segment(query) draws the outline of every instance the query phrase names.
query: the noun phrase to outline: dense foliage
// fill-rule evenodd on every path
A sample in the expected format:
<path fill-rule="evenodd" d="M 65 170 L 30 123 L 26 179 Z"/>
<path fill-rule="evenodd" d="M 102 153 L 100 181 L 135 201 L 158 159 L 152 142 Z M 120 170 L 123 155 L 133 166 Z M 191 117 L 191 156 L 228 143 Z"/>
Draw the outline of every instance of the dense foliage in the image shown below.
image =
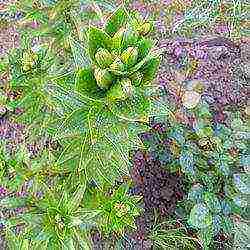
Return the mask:
<path fill-rule="evenodd" d="M 11 4 L 0 3 L 0 54 L 8 52 L 7 56 L 0 59 L 0 249 L 51 249 L 128 249 L 132 250 L 179 249 L 245 249 L 249 248 L 249 87 L 249 41 L 245 41 L 247 4 L 243 1 L 147 1 L 137 1 L 21 0 Z M 4 44 L 9 36 L 13 36 L 12 44 Z M 2 30 L 6 33 L 3 39 Z"/>

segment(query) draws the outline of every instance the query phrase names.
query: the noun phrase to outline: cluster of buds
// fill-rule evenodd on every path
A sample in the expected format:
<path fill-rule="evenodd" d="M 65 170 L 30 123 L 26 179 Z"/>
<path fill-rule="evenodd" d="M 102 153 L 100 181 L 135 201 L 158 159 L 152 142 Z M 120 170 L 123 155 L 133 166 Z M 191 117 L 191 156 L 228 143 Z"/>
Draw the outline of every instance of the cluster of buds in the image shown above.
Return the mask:
<path fill-rule="evenodd" d="M 114 34 L 112 38 L 112 42 L 113 50 L 109 51 L 108 49 L 102 48 L 98 49 L 95 55 L 96 64 L 94 70 L 94 74 L 96 81 L 98 85 L 101 89 L 109 90 L 107 94 L 109 100 L 124 100 L 131 96 L 133 92 L 133 85 L 138 86 L 141 84 L 143 76 L 142 73 L 137 71 L 130 74 L 129 70 L 137 63 L 139 54 L 137 46 L 130 46 L 122 50 L 122 44 L 124 40 L 129 40 L 138 39 L 138 33 L 132 33 L 129 29 L 121 28 Z M 143 34 L 146 32 L 142 32 Z"/>
<path fill-rule="evenodd" d="M 159 53 L 153 50 L 153 44 L 151 40 L 145 37 L 153 28 L 152 22 L 149 22 L 135 16 L 128 17 L 127 11 L 120 7 L 110 18 L 107 22 L 103 30 L 97 28 L 91 27 L 89 31 L 89 53 L 92 62 L 91 67 L 91 79 L 87 70 L 79 72 L 79 82 L 87 84 L 81 84 L 81 87 L 85 87 L 85 91 L 90 94 L 89 90 L 94 86 L 98 87 L 104 95 L 108 102 L 123 101 L 133 96 L 137 89 L 144 84 L 147 84 L 153 80 L 158 69 L 159 63 Z"/>
<path fill-rule="evenodd" d="M 121 203 L 117 202 L 114 207 L 116 212 L 116 214 L 118 217 L 122 217 L 126 215 L 129 211 L 129 206 L 123 203 Z"/>
<path fill-rule="evenodd" d="M 30 71 L 34 66 L 37 63 L 38 59 L 38 55 L 32 51 L 27 51 L 29 52 L 25 52 L 23 53 L 22 62 L 22 68 L 24 72 Z"/>
<path fill-rule="evenodd" d="M 0 118 L 4 116 L 7 112 L 8 110 L 6 105 L 7 103 L 7 97 L 4 92 L 0 90 Z"/>
<path fill-rule="evenodd" d="M 130 79 L 130 76 L 123 78 L 123 75 L 126 75 L 125 72 L 128 72 L 130 68 L 136 64 L 138 57 L 138 48 L 130 46 L 126 49 L 120 53 L 116 52 L 111 52 L 104 48 L 99 48 L 95 55 L 96 63 L 94 71 L 95 78 L 99 87 L 106 90 L 111 88 L 113 93 L 108 96 L 114 96 L 114 91 L 119 92 L 119 96 L 121 93 L 121 99 L 125 99 L 125 96 L 129 97 L 131 93 L 132 89 L 132 81 L 136 76 L 136 74 L 131 75 L 132 79 Z M 111 86 L 113 82 L 119 78 L 118 86 L 113 85 L 112 88 Z M 114 36 L 120 41 L 123 40 L 115 34 Z M 116 46 L 117 44 L 120 42 L 116 42 Z M 120 33 L 120 31 L 117 32 Z"/>

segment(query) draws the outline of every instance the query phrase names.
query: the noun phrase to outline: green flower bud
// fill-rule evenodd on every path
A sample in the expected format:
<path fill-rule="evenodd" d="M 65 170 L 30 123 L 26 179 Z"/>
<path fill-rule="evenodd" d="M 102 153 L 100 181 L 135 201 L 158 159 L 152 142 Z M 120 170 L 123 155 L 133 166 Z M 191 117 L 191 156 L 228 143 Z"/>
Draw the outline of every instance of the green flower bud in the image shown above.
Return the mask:
<path fill-rule="evenodd" d="M 131 27 L 127 29 L 126 30 L 124 34 L 124 44 L 128 46 L 133 46 L 138 40 L 139 36 L 138 32 L 134 30 Z"/>
<path fill-rule="evenodd" d="M 0 103 L 0 118 L 4 116 L 6 114 L 8 110 L 5 105 L 1 105 Z"/>
<path fill-rule="evenodd" d="M 2 103 L 2 105 L 6 104 L 8 98 L 7 97 L 4 93 L 4 92 L 0 90 L 0 106 Z"/>
<path fill-rule="evenodd" d="M 125 216 L 129 211 L 129 206 L 125 204 L 117 202 L 114 207 L 116 211 L 116 215 L 119 217 Z"/>
<path fill-rule="evenodd" d="M 107 70 L 105 69 L 101 69 L 97 68 L 96 70 L 95 68 L 94 75 L 96 79 L 97 83 L 97 84 L 100 88 L 105 89 L 109 88 L 109 87 L 112 83 L 112 77 L 111 73 Z"/>
<path fill-rule="evenodd" d="M 122 43 L 124 38 L 124 34 L 126 30 L 123 26 L 122 28 L 119 29 L 114 35 L 112 39 L 112 45 L 113 49 L 120 49 L 122 47 Z"/>
<path fill-rule="evenodd" d="M 117 57 L 113 63 L 109 66 L 110 70 L 115 74 L 115 72 L 123 71 L 125 70 L 125 66 L 121 60 L 121 59 Z"/>
<path fill-rule="evenodd" d="M 140 72 L 137 72 L 133 73 L 130 77 L 131 80 L 133 85 L 135 86 L 139 86 L 142 82 L 143 74 Z"/>
<path fill-rule="evenodd" d="M 113 62 L 114 58 L 112 54 L 106 49 L 102 48 L 100 48 L 95 55 L 95 58 L 98 64 L 101 68 L 106 68 Z"/>
<path fill-rule="evenodd" d="M 139 34 L 144 36 L 148 34 L 151 30 L 152 28 L 152 24 L 148 22 L 144 23 L 144 24 L 140 26 L 138 30 Z"/>
<path fill-rule="evenodd" d="M 121 58 L 122 62 L 128 66 L 132 66 L 136 63 L 138 56 L 138 49 L 134 47 L 129 47 L 121 54 Z"/>
<path fill-rule="evenodd" d="M 121 80 L 120 84 L 121 84 L 124 94 L 125 92 L 126 97 L 130 97 L 132 95 L 132 91 L 133 89 L 131 80 L 128 78 Z"/>
<path fill-rule="evenodd" d="M 121 80 L 121 82 L 116 84 L 109 90 L 108 95 L 108 99 L 112 101 L 120 100 L 124 100 L 131 96 L 132 92 L 132 84 L 130 80 L 131 79 L 126 78 L 126 79 Z"/>
<path fill-rule="evenodd" d="M 34 51 L 30 51 L 28 52 L 24 52 L 23 54 L 22 63 L 22 67 L 23 71 L 27 71 L 32 70 L 30 69 L 34 66 L 38 59 L 38 55 L 33 52 Z"/>

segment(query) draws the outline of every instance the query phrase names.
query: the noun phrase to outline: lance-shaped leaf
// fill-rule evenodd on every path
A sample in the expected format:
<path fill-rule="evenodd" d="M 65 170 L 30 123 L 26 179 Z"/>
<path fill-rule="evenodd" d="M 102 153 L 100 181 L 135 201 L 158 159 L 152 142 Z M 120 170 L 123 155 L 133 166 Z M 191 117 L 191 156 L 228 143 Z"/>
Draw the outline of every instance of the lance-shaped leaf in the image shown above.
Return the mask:
<path fill-rule="evenodd" d="M 100 29 L 94 27 L 90 27 L 89 32 L 89 40 L 88 44 L 89 50 L 89 54 L 92 61 L 96 62 L 95 57 L 95 55 L 98 49 L 101 48 L 109 49 L 111 45 L 111 39 L 109 35 L 104 31 Z"/>
<path fill-rule="evenodd" d="M 69 41 L 72 53 L 74 60 L 75 68 L 81 68 L 86 67 L 90 65 L 90 61 L 88 55 L 87 50 L 83 44 L 82 45 L 80 41 L 78 41 L 72 37 L 69 37 Z"/>
<path fill-rule="evenodd" d="M 98 98 L 103 97 L 104 93 L 104 91 L 98 87 L 96 80 L 94 76 L 94 72 L 92 68 L 85 68 L 78 71 L 75 81 L 76 89 L 79 93 L 87 95 L 91 97 L 95 97 Z"/>
<path fill-rule="evenodd" d="M 106 33 L 110 35 L 111 36 L 113 36 L 120 28 L 124 26 L 124 25 L 127 21 L 127 14 L 123 6 L 120 6 L 111 16 L 108 20 L 105 29 Z"/>
<path fill-rule="evenodd" d="M 152 81 L 155 77 L 159 67 L 160 62 L 160 58 L 154 58 L 150 59 L 147 63 L 141 70 L 141 71 L 143 74 L 143 80 L 144 82 L 148 82 Z"/>
<path fill-rule="evenodd" d="M 74 211 L 79 207 L 84 195 L 86 188 L 86 183 L 85 183 L 81 185 L 77 188 L 77 189 L 73 194 L 71 199 L 69 200 L 67 205 L 68 213 L 70 214 Z"/>
<path fill-rule="evenodd" d="M 151 40 L 146 38 L 143 38 L 137 42 L 136 46 L 138 47 L 138 61 L 142 60 L 145 56 L 149 53 L 153 46 L 153 44 Z"/>
<path fill-rule="evenodd" d="M 212 223 L 212 216 L 209 211 L 209 210 L 205 204 L 201 203 L 199 203 L 193 207 L 190 213 L 189 221 L 188 219 L 189 224 L 198 229 L 203 229 L 209 227 Z"/>

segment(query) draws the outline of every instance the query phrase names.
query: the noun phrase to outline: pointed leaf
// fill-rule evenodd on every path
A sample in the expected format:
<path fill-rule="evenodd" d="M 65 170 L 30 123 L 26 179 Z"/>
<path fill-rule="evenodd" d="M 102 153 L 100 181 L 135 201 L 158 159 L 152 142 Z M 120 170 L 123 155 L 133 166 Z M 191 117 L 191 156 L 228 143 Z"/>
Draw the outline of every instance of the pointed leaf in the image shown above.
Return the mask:
<path fill-rule="evenodd" d="M 212 216 L 209 211 L 209 210 L 205 204 L 201 203 L 194 206 L 191 211 L 190 214 L 189 221 L 188 219 L 189 224 L 196 228 L 201 229 L 208 228 L 212 223 Z"/>
<path fill-rule="evenodd" d="M 68 202 L 67 206 L 68 210 L 69 215 L 70 214 L 74 211 L 76 211 L 78 207 L 79 207 L 84 195 L 86 188 L 86 183 L 83 183 L 85 184 L 79 186 L 75 192 L 73 193 L 72 197 Z"/>
<path fill-rule="evenodd" d="M 82 43 L 76 40 L 72 37 L 69 37 L 69 41 L 73 57 L 74 58 L 75 68 L 81 68 L 86 67 L 90 65 L 89 57 L 86 49 Z"/>
<path fill-rule="evenodd" d="M 153 44 L 151 40 L 146 38 L 144 38 L 140 40 L 137 44 L 138 50 L 138 54 L 139 56 L 138 61 L 140 61 L 142 59 L 149 53 L 153 46 Z"/>
<path fill-rule="evenodd" d="M 95 61 L 95 55 L 98 49 L 101 48 L 109 49 L 109 48 L 111 45 L 111 39 L 108 34 L 103 31 L 100 29 L 94 27 L 90 27 L 89 34 L 89 44 L 88 42 L 89 50 L 89 54 L 92 60 Z"/>
<path fill-rule="evenodd" d="M 145 66 L 141 69 L 141 73 L 142 72 L 144 76 L 143 75 L 143 80 L 144 82 L 148 81 L 152 81 L 155 77 L 159 67 L 160 62 L 160 58 L 153 58 L 147 62 Z"/>
<path fill-rule="evenodd" d="M 244 194 L 250 194 L 250 176 L 247 174 L 234 174 L 234 182 L 239 191 Z"/>
<path fill-rule="evenodd" d="M 110 36 L 112 36 L 126 23 L 127 19 L 127 14 L 123 6 L 120 6 L 111 16 L 108 20 L 106 25 L 105 30 Z"/>

